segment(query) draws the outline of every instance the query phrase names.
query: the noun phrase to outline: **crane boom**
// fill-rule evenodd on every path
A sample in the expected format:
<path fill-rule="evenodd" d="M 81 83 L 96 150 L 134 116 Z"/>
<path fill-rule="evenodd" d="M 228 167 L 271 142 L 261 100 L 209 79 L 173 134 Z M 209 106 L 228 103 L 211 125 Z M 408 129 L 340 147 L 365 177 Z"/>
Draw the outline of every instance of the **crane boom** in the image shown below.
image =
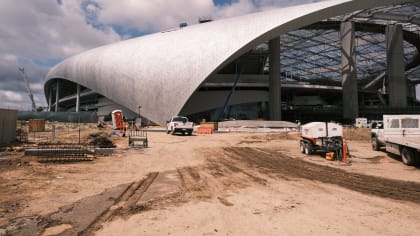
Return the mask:
<path fill-rule="evenodd" d="M 21 73 L 27 89 L 28 95 L 31 100 L 32 104 L 32 111 L 37 111 L 35 101 L 31 90 L 29 85 L 25 71 L 23 67 L 19 67 L 19 70 Z"/>

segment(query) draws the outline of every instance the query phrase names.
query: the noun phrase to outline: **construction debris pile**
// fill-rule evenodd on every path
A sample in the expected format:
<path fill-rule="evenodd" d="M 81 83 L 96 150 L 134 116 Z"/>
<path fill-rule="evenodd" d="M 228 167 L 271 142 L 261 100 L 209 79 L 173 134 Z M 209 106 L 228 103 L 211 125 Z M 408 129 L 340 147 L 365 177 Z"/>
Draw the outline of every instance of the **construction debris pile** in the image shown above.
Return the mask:
<path fill-rule="evenodd" d="M 114 148 L 117 146 L 107 137 L 108 135 L 104 132 L 98 132 L 89 134 L 88 140 L 89 139 L 90 139 L 89 144 L 90 145 L 101 148 Z"/>

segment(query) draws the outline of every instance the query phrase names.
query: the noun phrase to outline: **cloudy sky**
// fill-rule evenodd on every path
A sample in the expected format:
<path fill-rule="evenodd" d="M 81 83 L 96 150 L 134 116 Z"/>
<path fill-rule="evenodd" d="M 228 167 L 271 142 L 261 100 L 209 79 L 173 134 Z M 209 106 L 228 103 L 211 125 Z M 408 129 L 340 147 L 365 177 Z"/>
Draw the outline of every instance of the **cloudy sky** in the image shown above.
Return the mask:
<path fill-rule="evenodd" d="M 214 19 L 218 19 L 240 15 L 257 11 L 261 11 L 276 7 L 281 7 L 321 1 L 323 0 L 117 0 L 1 0 L 0 15 L 0 107 L 24 110 L 31 110 L 31 103 L 27 94 L 25 85 L 18 68 L 24 67 L 38 106 L 46 106 L 46 101 L 43 92 L 44 77 L 50 68 L 64 59 L 70 56 L 92 48 L 126 39 L 176 27 L 182 22 L 188 22 L 188 24 L 195 24 L 200 16 L 209 16 Z"/>
<path fill-rule="evenodd" d="M 214 19 L 218 19 L 235 16 L 276 7 L 287 6 L 319 1 L 321 0 L 117 0 L 1 0 L 0 15 L 0 108 L 7 108 L 23 110 L 31 110 L 31 105 L 26 88 L 18 68 L 24 66 L 37 106 L 46 106 L 46 101 L 43 92 L 44 77 L 50 68 L 64 59 L 70 56 L 92 48 L 126 39 L 179 26 L 180 21 L 195 24 L 200 16 L 210 16 Z"/>

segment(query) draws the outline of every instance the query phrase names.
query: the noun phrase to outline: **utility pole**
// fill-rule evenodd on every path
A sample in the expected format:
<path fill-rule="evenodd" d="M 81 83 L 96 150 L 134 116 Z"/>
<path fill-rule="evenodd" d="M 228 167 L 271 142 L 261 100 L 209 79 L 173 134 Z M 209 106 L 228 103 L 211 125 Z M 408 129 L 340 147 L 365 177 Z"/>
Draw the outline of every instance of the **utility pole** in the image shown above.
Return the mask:
<path fill-rule="evenodd" d="M 142 127 L 142 123 L 141 114 L 140 112 L 142 107 L 141 105 L 138 106 L 139 112 L 138 111 L 140 123 L 140 129 Z"/>

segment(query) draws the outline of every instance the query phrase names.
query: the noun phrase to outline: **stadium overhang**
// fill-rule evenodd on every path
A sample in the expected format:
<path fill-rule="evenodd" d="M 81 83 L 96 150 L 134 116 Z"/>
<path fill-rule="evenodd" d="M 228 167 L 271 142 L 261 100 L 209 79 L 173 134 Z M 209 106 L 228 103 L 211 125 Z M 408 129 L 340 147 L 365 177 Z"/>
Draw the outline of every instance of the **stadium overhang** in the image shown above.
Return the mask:
<path fill-rule="evenodd" d="M 419 4 L 414 1 L 400 0 L 331 0 L 262 12 L 166 31 L 124 41 L 96 48 L 68 58 L 50 70 L 46 77 L 46 82 L 44 88 L 47 99 L 52 92 L 57 79 L 67 80 L 76 83 L 108 98 L 116 103 L 135 111 L 141 106 L 143 116 L 154 122 L 163 124 L 168 117 L 179 113 L 192 95 L 206 80 L 227 65 L 259 45 L 273 38 L 336 16 L 347 16 L 347 20 L 355 17 L 354 13 L 386 18 L 377 12 L 364 10 L 378 7 L 402 4 Z M 381 19 L 395 22 L 402 20 L 409 21 L 414 25 L 418 19 L 399 19 L 399 15 L 386 15 L 389 19 Z"/>

